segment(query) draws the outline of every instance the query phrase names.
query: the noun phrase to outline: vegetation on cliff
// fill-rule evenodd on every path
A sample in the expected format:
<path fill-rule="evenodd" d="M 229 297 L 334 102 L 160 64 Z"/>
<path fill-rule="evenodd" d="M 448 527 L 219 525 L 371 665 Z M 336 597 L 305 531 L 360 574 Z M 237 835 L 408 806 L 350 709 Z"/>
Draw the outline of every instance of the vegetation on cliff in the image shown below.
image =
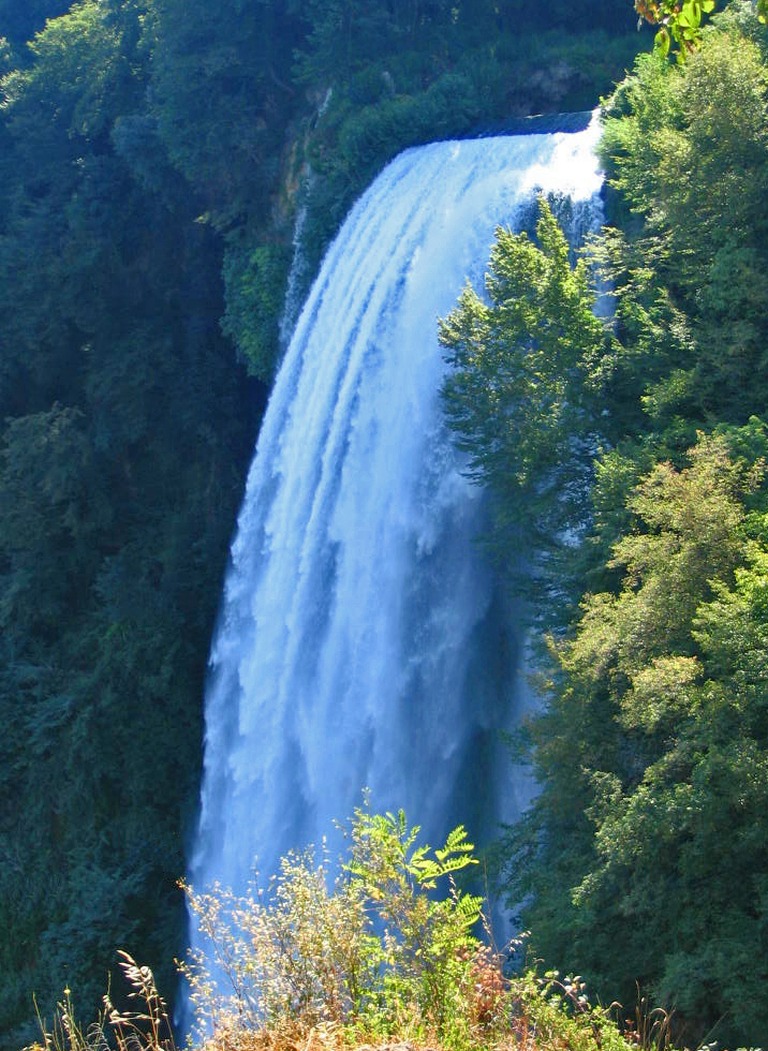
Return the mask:
<path fill-rule="evenodd" d="M 544 627 L 539 686 L 548 703 L 519 743 L 534 765 L 542 792 L 500 851 L 511 902 L 524 902 L 523 918 L 546 961 L 587 974 L 603 995 L 627 998 L 635 986 L 674 1013 L 674 1031 L 684 1043 L 763 1041 L 768 925 L 765 890 L 768 878 L 766 671 L 768 635 L 765 600 L 768 547 L 766 311 L 767 280 L 768 74 L 765 33 L 750 4 L 733 3 L 706 30 L 684 63 L 670 63 L 661 52 L 639 57 L 634 71 L 603 104 L 602 154 L 608 173 L 613 221 L 573 270 L 544 201 L 536 246 L 525 236 L 499 232 L 488 280 L 488 306 L 467 292 L 441 330 L 454 371 L 445 387 L 447 410 L 460 442 L 497 499 L 495 547 L 519 575 L 521 541 L 527 544 L 533 614 Z M 599 295 L 585 287 L 585 259 L 614 308 L 602 334 L 581 319 Z M 566 315 L 549 331 L 552 314 L 539 274 L 572 293 L 557 297 Z M 520 458 L 541 445 L 551 454 L 532 487 Z M 507 293 L 510 273 L 538 294 Z M 518 523 L 531 513 L 536 527 L 522 534 Z"/>

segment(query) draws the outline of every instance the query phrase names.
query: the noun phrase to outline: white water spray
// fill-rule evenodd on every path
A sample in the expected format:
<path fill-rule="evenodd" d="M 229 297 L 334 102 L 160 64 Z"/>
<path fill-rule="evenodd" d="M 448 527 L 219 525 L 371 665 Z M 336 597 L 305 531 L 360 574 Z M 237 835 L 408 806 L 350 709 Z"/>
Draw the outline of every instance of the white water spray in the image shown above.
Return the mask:
<path fill-rule="evenodd" d="M 492 833 L 498 820 L 515 820 L 531 789 L 504 764 L 498 730 L 513 725 L 528 698 L 521 666 L 522 639 L 474 540 L 483 523 L 483 493 L 466 480 L 443 422 L 439 394 L 445 367 L 436 337 L 436 319 L 450 312 L 468 276 L 479 286 L 496 225 L 511 225 L 537 189 L 596 204 L 601 182 L 592 151 L 598 132 L 594 125 L 584 132 L 439 143 L 405 152 L 389 165 L 353 209 L 325 259 L 287 351 L 262 427 L 234 542 L 221 619 L 211 655 L 211 678 L 206 704 L 205 762 L 199 831 L 190 867 L 190 881 L 200 891 L 215 880 L 241 891 L 257 866 L 265 882 L 283 853 L 333 835 L 334 821 L 348 818 L 368 786 L 374 810 L 403 808 L 433 843 L 461 821 L 476 841 Z"/>

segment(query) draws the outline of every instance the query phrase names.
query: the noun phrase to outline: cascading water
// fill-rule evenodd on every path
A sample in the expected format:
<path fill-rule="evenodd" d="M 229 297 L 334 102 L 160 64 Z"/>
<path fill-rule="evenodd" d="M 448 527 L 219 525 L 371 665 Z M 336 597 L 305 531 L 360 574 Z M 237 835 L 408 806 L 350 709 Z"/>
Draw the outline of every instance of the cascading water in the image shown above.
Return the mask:
<path fill-rule="evenodd" d="M 241 891 L 256 866 L 265 881 L 285 852 L 334 835 L 334 821 L 348 818 L 368 787 L 374 810 L 404 808 L 432 843 L 461 821 L 476 841 L 519 813 L 531 789 L 504 765 L 498 730 L 513 725 L 527 698 L 520 634 L 475 541 L 483 522 L 483 493 L 466 480 L 442 419 L 439 393 L 445 367 L 436 338 L 436 319 L 451 310 L 468 275 L 479 285 L 497 224 L 514 225 L 536 190 L 564 195 L 597 211 L 601 180 L 593 154 L 597 127 L 579 133 L 519 136 L 434 144 L 405 152 L 391 163 L 354 207 L 322 265 L 277 378 L 251 467 L 211 660 L 201 817 L 190 869 L 190 882 L 200 890 L 215 880 Z"/>

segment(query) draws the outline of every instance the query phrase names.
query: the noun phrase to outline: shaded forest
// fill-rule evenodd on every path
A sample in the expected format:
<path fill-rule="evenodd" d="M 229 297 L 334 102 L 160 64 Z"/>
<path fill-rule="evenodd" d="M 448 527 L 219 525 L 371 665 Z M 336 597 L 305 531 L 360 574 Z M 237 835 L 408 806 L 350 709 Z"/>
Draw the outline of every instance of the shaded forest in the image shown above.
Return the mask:
<path fill-rule="evenodd" d="M 0 547 L 2 650 L 0 681 L 0 1044 L 15 1048 L 35 1035 L 33 991 L 44 1014 L 66 984 L 76 990 L 84 1011 L 95 1011 L 119 945 L 155 967 L 162 989 L 174 995 L 173 955 L 184 948 L 182 898 L 176 885 L 196 811 L 201 754 L 201 707 L 208 647 L 247 462 L 280 346 L 279 329 L 297 211 L 306 208 L 297 299 L 350 203 L 383 164 L 404 146 L 529 111 L 589 106 L 621 73 L 636 43 L 633 17 L 622 0 L 605 5 L 598 24 L 586 2 L 551 4 L 546 19 L 524 4 L 418 2 L 230 0 L 214 6 L 195 0 L 0 0 L 0 214 Z"/>

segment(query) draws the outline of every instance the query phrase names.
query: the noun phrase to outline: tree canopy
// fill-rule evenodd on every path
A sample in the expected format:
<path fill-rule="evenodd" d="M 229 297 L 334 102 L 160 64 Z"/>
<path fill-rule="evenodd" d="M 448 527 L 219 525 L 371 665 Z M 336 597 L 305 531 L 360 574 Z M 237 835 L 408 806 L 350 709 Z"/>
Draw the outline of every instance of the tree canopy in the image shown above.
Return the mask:
<path fill-rule="evenodd" d="M 448 418 L 473 474 L 523 521 L 537 521 L 552 478 L 559 530 L 571 541 L 560 551 L 559 588 L 530 595 L 530 621 L 550 627 L 541 637 L 536 677 L 546 705 L 522 732 L 520 746 L 533 764 L 541 791 L 521 824 L 509 830 L 500 853 L 510 901 L 520 907 L 535 948 L 549 964 L 585 975 L 604 995 L 631 1005 L 639 993 L 673 1013 L 673 1034 L 686 1047 L 715 1039 L 734 1047 L 759 1042 L 764 1032 L 761 1004 L 767 954 L 765 816 L 768 739 L 765 718 L 766 619 L 766 481 L 768 377 L 764 369 L 766 172 L 766 41 L 752 4 L 733 3 L 704 28 L 683 63 L 670 63 L 660 51 L 644 56 L 603 105 L 601 154 L 609 181 L 609 227 L 589 244 L 574 271 L 561 255 L 560 273 L 571 282 L 581 273 L 578 296 L 558 295 L 563 317 L 550 334 L 538 316 L 553 317 L 541 279 L 561 238 L 550 216 L 536 238 L 498 234 L 484 300 L 466 291 L 442 331 L 452 366 L 446 387 Z M 603 323 L 582 317 L 594 303 L 586 267 L 613 300 L 614 310 Z M 496 536 L 498 559 L 515 578 L 520 562 L 520 533 Z M 528 533 L 527 558 L 541 558 L 547 537 Z M 583 480 L 578 501 L 570 500 L 574 478 Z M 509 298 L 494 295 L 502 273 Z"/>

